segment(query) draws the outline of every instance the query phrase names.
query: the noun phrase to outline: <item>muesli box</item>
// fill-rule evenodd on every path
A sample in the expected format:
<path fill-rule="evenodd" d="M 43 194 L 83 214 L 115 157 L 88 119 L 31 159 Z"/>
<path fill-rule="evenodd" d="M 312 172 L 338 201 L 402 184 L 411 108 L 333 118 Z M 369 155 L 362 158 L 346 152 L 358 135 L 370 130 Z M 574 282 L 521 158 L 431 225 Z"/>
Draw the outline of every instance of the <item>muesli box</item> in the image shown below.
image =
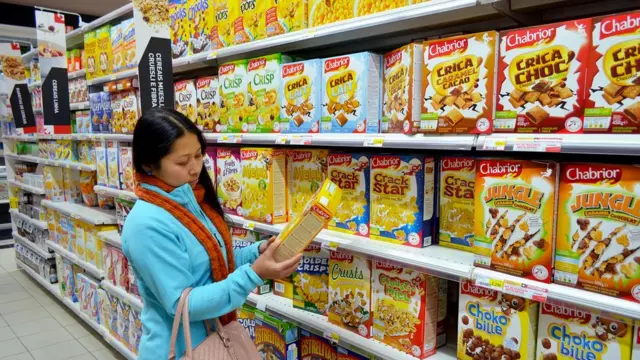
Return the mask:
<path fill-rule="evenodd" d="M 238 215 L 241 210 L 242 200 L 242 170 L 240 148 L 217 148 L 216 168 L 217 174 L 216 178 L 218 200 L 220 203 L 224 212 L 234 215 Z"/>
<path fill-rule="evenodd" d="M 248 219 L 271 224 L 283 223 L 287 221 L 287 208 L 284 199 L 287 191 L 286 180 L 286 156 L 284 150 L 271 148 L 243 148 L 239 151 L 241 155 L 242 177 L 242 210 L 238 213 Z"/>
<path fill-rule="evenodd" d="M 470 157 L 442 157 L 440 165 L 440 190 L 439 245 L 472 252 L 474 233 L 474 214 L 476 163 L 475 159 Z"/>
<path fill-rule="evenodd" d="M 248 87 L 249 79 L 247 73 L 247 60 L 238 60 L 238 61 L 227 63 L 220 66 L 218 70 L 220 87 L 220 105 L 221 115 L 219 133 L 233 133 L 248 132 L 248 125 L 246 119 L 249 112 L 249 100 Z"/>
<path fill-rule="evenodd" d="M 411 134 L 416 132 L 420 126 L 422 90 L 423 45 L 418 43 L 412 43 L 385 54 L 383 58 L 383 106 L 381 126 L 381 133 L 404 133 Z"/>
<path fill-rule="evenodd" d="M 282 95 L 281 102 L 281 111 L 280 116 L 282 120 L 281 124 L 283 133 L 318 133 L 320 130 L 320 122 L 322 107 L 322 89 L 321 85 L 322 77 L 322 60 L 318 59 L 310 60 L 285 64 L 281 64 L 281 74 L 282 78 L 280 91 Z"/>
<path fill-rule="evenodd" d="M 367 237 L 369 236 L 369 203 L 370 181 L 370 156 L 362 153 L 330 152 L 328 156 L 328 178 L 343 190 L 342 200 L 328 226 L 329 229 L 349 234 Z"/>
<path fill-rule="evenodd" d="M 281 65 L 291 61 L 290 57 L 279 54 L 273 54 L 266 56 L 248 60 L 247 71 L 247 75 L 249 80 L 248 92 L 250 99 L 250 110 L 247 116 L 248 132 L 253 133 L 280 133 L 282 126 L 280 118 L 280 110 Z"/>

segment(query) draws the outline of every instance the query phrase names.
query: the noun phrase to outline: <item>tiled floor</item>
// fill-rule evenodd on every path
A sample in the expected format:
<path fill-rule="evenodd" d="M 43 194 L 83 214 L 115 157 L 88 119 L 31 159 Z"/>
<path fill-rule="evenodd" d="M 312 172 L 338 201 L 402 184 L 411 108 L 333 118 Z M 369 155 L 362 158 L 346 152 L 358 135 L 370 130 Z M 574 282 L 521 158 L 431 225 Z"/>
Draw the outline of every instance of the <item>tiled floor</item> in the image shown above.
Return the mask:
<path fill-rule="evenodd" d="M 41 359 L 52 360 L 71 359 L 75 360 L 96 359 L 124 359 L 93 330 L 55 298 L 16 266 L 14 249 L 0 249 L 0 359 L 5 360 Z"/>

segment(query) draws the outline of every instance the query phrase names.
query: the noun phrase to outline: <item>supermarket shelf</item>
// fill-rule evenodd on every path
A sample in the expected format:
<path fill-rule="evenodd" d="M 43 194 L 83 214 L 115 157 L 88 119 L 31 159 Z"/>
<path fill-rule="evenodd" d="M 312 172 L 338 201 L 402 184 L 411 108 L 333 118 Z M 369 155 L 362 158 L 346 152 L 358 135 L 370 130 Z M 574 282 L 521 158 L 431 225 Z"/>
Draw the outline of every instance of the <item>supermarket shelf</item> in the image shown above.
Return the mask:
<path fill-rule="evenodd" d="M 0 240 L 0 247 L 13 246 L 15 242 L 13 238 L 8 239 Z"/>
<path fill-rule="evenodd" d="M 134 192 L 123 190 L 115 189 L 104 186 L 97 185 L 94 186 L 94 190 L 97 194 L 114 197 L 123 199 L 132 200 L 138 199 Z"/>
<path fill-rule="evenodd" d="M 137 356 L 129 350 L 126 346 L 116 339 L 109 333 L 107 329 L 102 328 L 102 333 L 106 341 L 128 360 L 136 360 Z"/>
<path fill-rule="evenodd" d="M 75 134 L 70 134 L 48 135 L 38 135 L 37 138 L 40 139 L 56 139 L 79 140 L 103 140 L 126 141 L 132 141 L 134 135 L 128 134 L 122 134 L 100 133 L 77 133 Z"/>
<path fill-rule="evenodd" d="M 115 211 L 111 211 L 90 207 L 84 205 L 67 202 L 55 202 L 48 200 L 42 200 L 42 206 L 50 208 L 62 213 L 75 219 L 78 219 L 94 225 L 112 225 L 116 224 L 116 220 Z"/>
<path fill-rule="evenodd" d="M 127 3 L 127 4 L 85 25 L 66 34 L 67 48 L 71 48 L 83 43 L 84 39 L 83 34 L 93 29 L 95 29 L 114 20 L 125 17 L 132 17 L 133 7 L 132 3 Z"/>
<path fill-rule="evenodd" d="M 28 84 L 28 88 L 30 91 L 36 88 L 38 88 L 42 86 L 42 82 L 41 81 L 37 81 Z"/>
<path fill-rule="evenodd" d="M 92 276 L 98 279 L 104 279 L 104 272 L 93 265 L 81 259 L 76 255 L 59 245 L 47 239 L 46 243 L 47 247 L 68 260 L 81 267 L 85 270 Z"/>
<path fill-rule="evenodd" d="M 4 204 L 8 204 L 11 202 L 7 199 L 3 199 L 1 200 L 0 201 L 0 205 Z M 1 226 L 0 224 L 0 229 L 2 229 Z"/>
<path fill-rule="evenodd" d="M 120 80 L 135 77 L 137 76 L 137 68 L 125 71 L 96 78 L 87 81 L 87 86 L 101 85 L 108 82 Z"/>
<path fill-rule="evenodd" d="M 496 133 L 489 135 L 479 135 L 476 144 L 476 149 L 480 151 L 484 150 L 503 151 L 517 151 L 521 152 L 536 151 L 559 152 L 563 153 L 584 154 L 629 155 L 640 155 L 640 135 L 622 134 L 535 134 L 531 135 L 523 134 L 502 134 Z"/>
<path fill-rule="evenodd" d="M 68 78 L 69 80 L 78 78 L 87 76 L 86 75 L 86 70 L 84 69 L 79 70 L 74 72 L 69 72 L 68 74 Z"/>
<path fill-rule="evenodd" d="M 44 164 L 47 165 L 63 167 L 77 170 L 90 171 L 96 171 L 96 165 L 83 164 L 78 162 L 62 160 L 51 160 L 29 155 L 19 155 L 11 153 L 6 153 L 5 157 L 28 162 Z"/>
<path fill-rule="evenodd" d="M 106 291 L 116 296 L 123 301 L 133 307 L 136 311 L 141 312 L 143 307 L 142 301 L 124 290 L 118 287 L 113 284 L 108 280 L 101 280 L 101 287 Z"/>
<path fill-rule="evenodd" d="M 39 188 L 31 186 L 15 180 L 8 180 L 8 183 L 11 185 L 34 194 L 40 195 L 44 195 L 45 194 L 45 190 L 43 188 Z"/>
<path fill-rule="evenodd" d="M 121 236 L 119 235 L 117 230 L 112 230 L 108 231 L 99 232 L 98 237 L 102 240 L 108 244 L 118 248 L 122 250 L 122 245 Z"/>
<path fill-rule="evenodd" d="M 39 247 L 34 243 L 15 232 L 12 233 L 12 234 L 15 241 L 24 245 L 42 257 L 46 259 L 54 258 L 54 254 L 51 253 Z"/>
<path fill-rule="evenodd" d="M 48 226 L 46 222 L 34 219 L 22 213 L 21 213 L 16 209 L 10 209 L 9 212 L 13 215 L 22 219 L 23 220 L 28 222 L 32 224 L 38 228 L 44 230 L 48 230 Z"/>
<path fill-rule="evenodd" d="M 70 104 L 70 109 L 71 111 L 80 110 L 86 110 L 90 108 L 90 104 L 87 100 L 87 102 L 75 103 Z"/>
<path fill-rule="evenodd" d="M 7 140 L 10 140 L 22 142 L 37 142 L 38 140 L 36 134 L 29 134 L 27 135 L 4 135 L 3 138 Z"/>
<path fill-rule="evenodd" d="M 22 59 L 24 64 L 28 66 L 30 62 L 33 58 L 38 56 L 38 49 L 37 47 L 22 55 Z"/>

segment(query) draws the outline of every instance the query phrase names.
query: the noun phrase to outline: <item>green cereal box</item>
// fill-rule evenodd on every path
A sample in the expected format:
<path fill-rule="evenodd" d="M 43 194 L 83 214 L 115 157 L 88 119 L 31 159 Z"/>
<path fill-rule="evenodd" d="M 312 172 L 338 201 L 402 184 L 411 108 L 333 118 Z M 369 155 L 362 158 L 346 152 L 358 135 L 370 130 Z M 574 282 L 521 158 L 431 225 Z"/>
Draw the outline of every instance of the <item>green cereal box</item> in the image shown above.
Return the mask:
<path fill-rule="evenodd" d="M 279 53 L 252 59 L 248 61 L 248 67 L 247 71 L 248 77 L 249 110 L 247 116 L 248 128 L 248 132 L 253 133 L 280 133 L 282 126 L 280 122 L 280 102 L 281 64 L 290 62 L 292 59 Z"/>
<path fill-rule="evenodd" d="M 247 72 L 248 60 L 239 60 L 221 65 L 218 70 L 220 87 L 220 108 L 221 112 L 220 125 L 220 133 L 244 133 L 248 132 L 248 127 L 247 116 L 255 106 L 255 103 L 250 107 L 248 88 L 249 78 Z"/>
<path fill-rule="evenodd" d="M 247 330 L 251 339 L 255 341 L 255 314 L 256 308 L 247 304 L 242 304 L 244 305 L 236 310 L 237 314 L 237 319 L 240 324 Z"/>
<path fill-rule="evenodd" d="M 298 348 L 297 344 L 299 335 L 297 326 L 292 323 L 278 319 L 262 311 L 255 309 L 255 336 L 254 341 L 257 349 L 262 359 L 279 360 L 298 360 Z"/>

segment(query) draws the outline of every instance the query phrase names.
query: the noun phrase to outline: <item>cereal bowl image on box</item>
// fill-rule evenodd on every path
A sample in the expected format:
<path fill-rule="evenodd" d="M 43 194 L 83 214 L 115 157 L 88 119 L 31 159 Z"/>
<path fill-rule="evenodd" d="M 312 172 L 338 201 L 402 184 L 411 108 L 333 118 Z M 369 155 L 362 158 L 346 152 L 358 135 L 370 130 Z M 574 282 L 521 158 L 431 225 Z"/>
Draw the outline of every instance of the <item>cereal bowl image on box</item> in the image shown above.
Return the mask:
<path fill-rule="evenodd" d="M 335 214 L 328 225 L 329 229 L 354 235 L 365 236 L 369 236 L 369 206 L 370 176 L 369 155 L 358 153 L 330 152 L 328 158 L 328 178 L 343 190 L 342 200 Z"/>

